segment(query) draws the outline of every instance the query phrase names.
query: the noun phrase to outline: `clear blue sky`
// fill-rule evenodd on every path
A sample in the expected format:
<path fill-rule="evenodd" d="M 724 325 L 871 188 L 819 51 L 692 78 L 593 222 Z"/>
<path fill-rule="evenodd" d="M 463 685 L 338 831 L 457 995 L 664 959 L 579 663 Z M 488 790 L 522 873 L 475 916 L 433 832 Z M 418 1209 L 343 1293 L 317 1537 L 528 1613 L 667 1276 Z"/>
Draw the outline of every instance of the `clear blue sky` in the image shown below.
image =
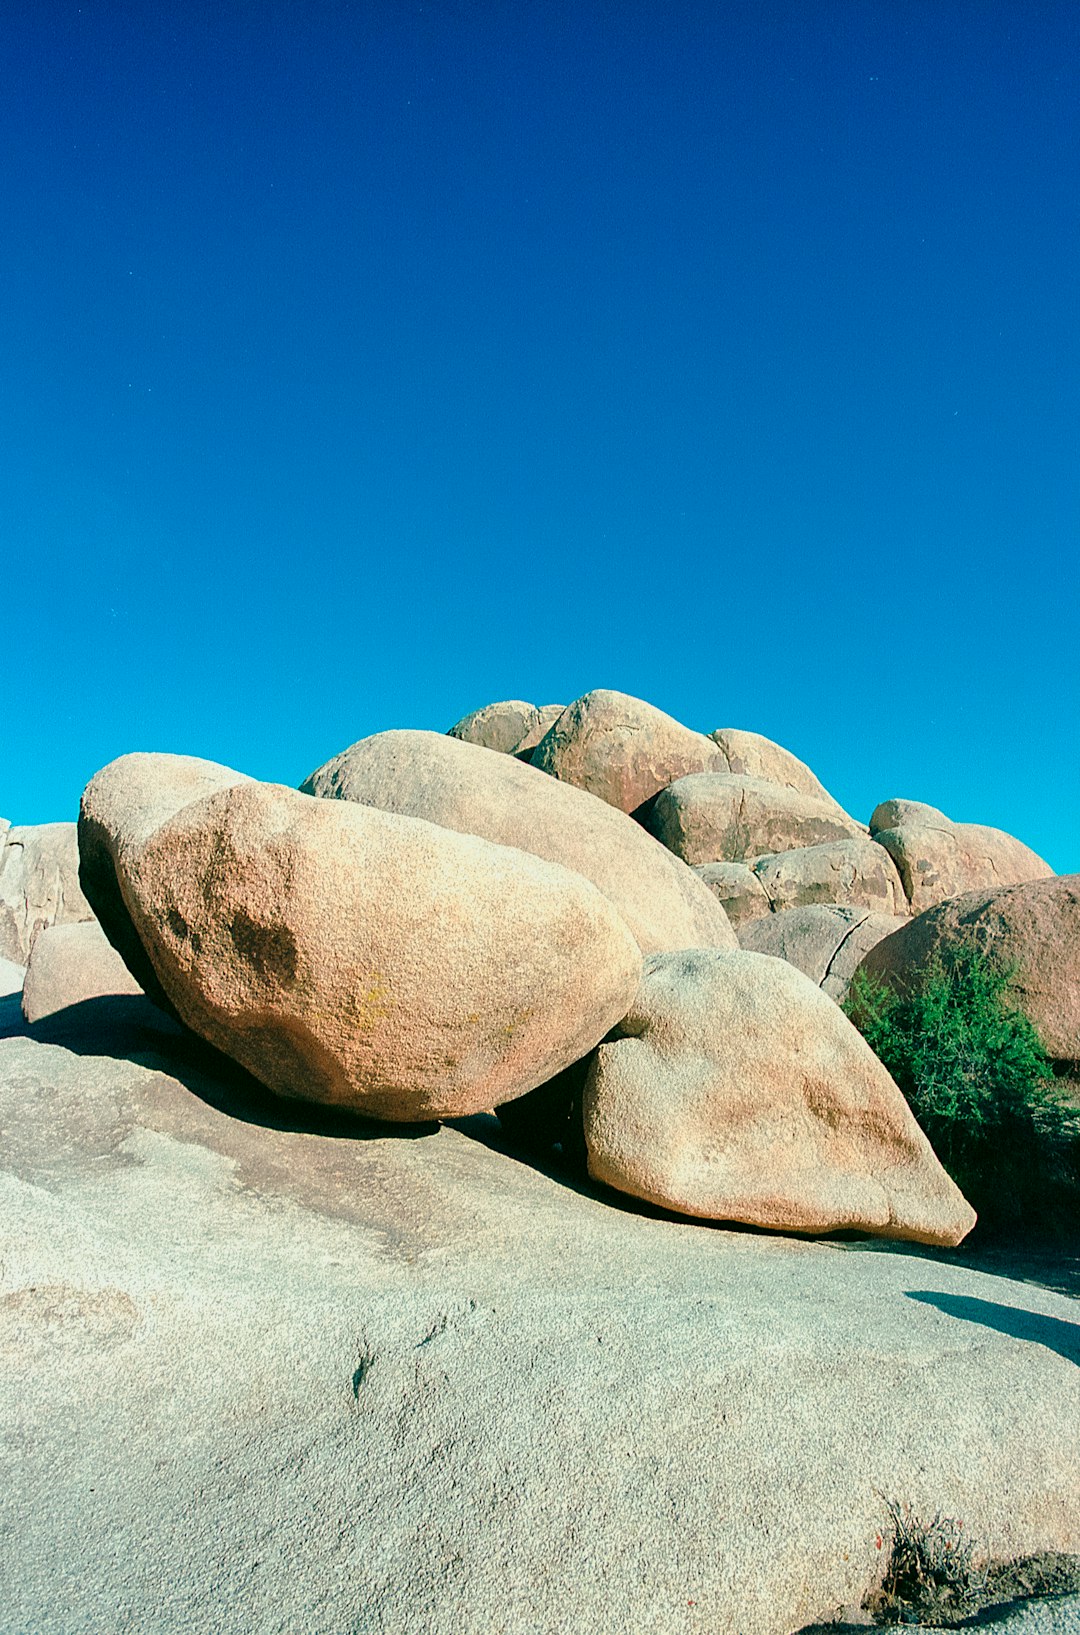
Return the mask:
<path fill-rule="evenodd" d="M 355 738 L 392 725 L 442 727 L 494 697 L 564 702 L 597 685 L 639 694 L 696 727 L 744 726 L 775 737 L 804 758 L 858 817 L 895 794 L 1017 832 L 1062 872 L 1080 868 L 1080 9 L 1036 0 L 664 0 L 380 0 L 351 4 L 301 0 L 7 0 L 0 29 L 3 178 L 0 250 L 0 536 L 6 631 L 0 813 L 18 823 L 73 816 L 87 776 L 128 748 L 189 751 L 291 784 Z"/>

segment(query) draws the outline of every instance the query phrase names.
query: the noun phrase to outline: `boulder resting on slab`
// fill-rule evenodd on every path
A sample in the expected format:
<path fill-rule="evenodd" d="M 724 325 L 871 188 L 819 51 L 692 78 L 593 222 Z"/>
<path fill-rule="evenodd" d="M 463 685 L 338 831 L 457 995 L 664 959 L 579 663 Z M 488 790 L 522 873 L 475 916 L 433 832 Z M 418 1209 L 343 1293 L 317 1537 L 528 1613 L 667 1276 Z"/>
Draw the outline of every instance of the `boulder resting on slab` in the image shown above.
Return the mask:
<path fill-rule="evenodd" d="M 871 817 L 870 830 L 875 841 L 889 852 L 896 864 L 912 913 L 917 915 L 943 901 L 976 889 L 989 890 L 1053 876 L 1051 866 L 1020 841 L 1001 830 L 977 824 L 953 822 L 937 809 L 909 801 L 891 800 L 878 805 Z"/>
<path fill-rule="evenodd" d="M 17 826 L 4 823 L 0 827 L 0 956 L 17 965 L 26 966 L 36 936 L 48 926 L 89 920 L 93 913 L 79 884 L 79 858 L 75 823 L 65 822 Z"/>
<path fill-rule="evenodd" d="M 736 937 L 721 905 L 695 875 L 628 816 L 582 790 L 548 777 L 510 756 L 494 756 L 480 747 L 433 732 L 397 729 L 364 738 L 311 774 L 301 789 L 323 798 L 333 797 L 427 821 L 462 834 L 473 834 L 503 846 L 510 846 L 568 868 L 590 881 L 622 916 L 644 953 L 693 946 L 737 947 Z"/>
<path fill-rule="evenodd" d="M 847 1228 L 929 1244 L 956 1245 L 971 1231 L 976 1216 L 938 1161 L 896 1084 L 840 1009 L 798 970 L 782 961 L 751 952 L 691 951 L 650 957 L 635 1004 L 596 1054 L 584 1089 L 584 1121 L 590 1174 L 618 1190 L 680 1213 L 786 1231 L 826 1232 Z"/>
<path fill-rule="evenodd" d="M 98 922 L 94 920 L 76 924 L 52 926 L 41 933 L 35 941 L 22 991 L 22 1008 L 25 1019 L 32 1024 L 66 1008 L 96 998 L 139 995 L 142 991 L 119 954 L 110 944 Z"/>
<path fill-rule="evenodd" d="M 781 911 L 742 925 L 739 929 L 740 946 L 746 950 L 783 959 L 801 971 L 834 1000 L 842 1004 L 855 971 L 871 947 L 909 923 L 906 917 L 880 914 L 848 904 L 814 904 Z"/>
<path fill-rule="evenodd" d="M 648 817 L 648 828 L 669 850 L 693 866 L 716 862 L 751 861 L 761 856 L 848 838 L 863 838 L 858 825 L 833 803 L 760 779 L 735 774 L 704 772 L 679 777 L 658 795 Z"/>
<path fill-rule="evenodd" d="M 413 818 L 247 781 L 189 803 L 123 856 L 118 873 L 125 904 L 161 985 L 182 1021 L 280 1095 L 342 1106 L 375 1117 L 404 1121 L 462 1116 L 526 1093 L 584 1056 L 625 1012 L 637 985 L 642 956 L 624 922 L 591 883 L 556 864 Z"/>
<path fill-rule="evenodd" d="M 601 689 L 587 693 L 566 708 L 533 751 L 532 764 L 555 778 L 584 789 L 626 813 L 635 812 L 674 779 L 690 772 L 727 769 L 724 753 L 711 739 L 690 729 L 648 703 L 619 692 Z"/>
<path fill-rule="evenodd" d="M 751 865 L 775 912 L 811 904 L 848 904 L 890 916 L 907 916 L 908 903 L 897 869 L 888 852 L 869 838 L 848 838 L 760 856 Z"/>

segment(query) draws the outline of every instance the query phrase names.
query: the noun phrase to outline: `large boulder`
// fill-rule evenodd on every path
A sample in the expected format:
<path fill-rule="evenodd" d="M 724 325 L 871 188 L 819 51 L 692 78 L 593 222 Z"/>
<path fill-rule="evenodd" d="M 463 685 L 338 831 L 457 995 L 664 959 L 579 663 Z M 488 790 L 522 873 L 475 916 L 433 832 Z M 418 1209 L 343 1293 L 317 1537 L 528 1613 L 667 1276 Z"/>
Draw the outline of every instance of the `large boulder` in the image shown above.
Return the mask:
<path fill-rule="evenodd" d="M 750 861 L 768 853 L 776 853 L 837 840 L 862 837 L 859 825 L 832 802 L 750 776 L 702 771 L 678 778 L 657 796 L 647 820 L 652 833 L 674 853 L 692 866 L 723 861 Z"/>
<path fill-rule="evenodd" d="M 691 730 L 646 702 L 613 690 L 593 690 L 567 707 L 533 751 L 532 765 L 560 780 L 580 787 L 626 813 L 634 812 L 675 779 L 687 773 L 711 769 L 726 770 L 724 752 L 706 736 Z"/>
<path fill-rule="evenodd" d="M 723 753 L 727 772 L 738 775 L 745 775 L 780 785 L 825 801 L 837 804 L 810 768 L 785 748 L 760 734 L 742 729 L 723 728 L 716 730 L 709 735 Z"/>
<path fill-rule="evenodd" d="M 0 957 L 25 967 L 37 935 L 48 926 L 89 920 L 93 913 L 79 885 L 79 858 L 75 823 L 62 822 L 14 827 L 6 822 L 0 825 Z"/>
<path fill-rule="evenodd" d="M 341 801 L 321 800 L 278 786 L 245 781 L 186 805 L 121 858 L 118 870 L 124 901 L 160 983 L 184 1023 L 281 1095 L 329 1103 L 390 1120 L 422 1120 L 476 1112 L 533 1089 L 587 1053 L 628 1008 L 642 960 L 631 934 L 606 899 L 583 877 L 539 858 L 419 820 Z"/>
<path fill-rule="evenodd" d="M 703 882 L 722 905 L 736 934 L 745 923 L 772 913 L 772 904 L 761 881 L 750 865 L 740 862 L 717 862 L 693 866 L 693 871 Z"/>
<path fill-rule="evenodd" d="M 468 714 L 449 729 L 449 736 L 503 753 L 523 756 L 528 755 L 563 711 L 564 705 L 536 706 L 517 699 L 492 703 Z"/>
<path fill-rule="evenodd" d="M 1067 1071 L 1069 1064 L 1080 1063 L 1080 875 L 1073 874 L 987 891 L 966 893 L 930 909 L 875 945 L 862 960 L 862 969 L 901 991 L 915 982 L 933 958 L 966 949 L 979 950 L 1013 973 L 1010 989 L 1018 1005 L 1032 1021 L 1048 1054 Z"/>
<path fill-rule="evenodd" d="M 109 942 L 97 920 L 49 927 L 35 941 L 22 990 L 22 1008 L 25 1019 L 33 1024 L 70 1006 L 97 998 L 138 995 L 142 991 L 120 956 Z"/>
<path fill-rule="evenodd" d="M 812 845 L 757 858 L 752 867 L 776 913 L 809 904 L 847 904 L 890 916 L 907 915 L 908 905 L 901 881 L 889 852 L 868 838 L 851 838 Z"/>
<path fill-rule="evenodd" d="M 172 754 L 133 752 L 120 757 L 96 773 L 83 792 L 78 826 L 79 876 L 82 888 L 110 943 L 117 950 L 140 988 L 171 1015 L 174 1011 L 129 913 L 124 886 L 126 869 L 154 832 L 186 806 L 213 792 L 249 781 L 245 774 L 200 758 Z"/>
<path fill-rule="evenodd" d="M 890 800 L 879 805 L 871 816 L 870 830 L 875 841 L 889 852 L 897 866 L 912 912 L 917 915 L 947 899 L 974 890 L 1007 886 L 1053 876 L 1048 864 L 1023 843 L 1003 831 L 982 825 L 954 822 L 935 808 L 903 800 Z"/>
<path fill-rule="evenodd" d="M 866 954 L 880 941 L 908 923 L 906 916 L 882 914 L 847 904 L 814 904 L 777 912 L 739 926 L 739 944 L 746 950 L 783 959 L 798 969 L 839 1004 L 845 999 L 853 974 Z"/>
<path fill-rule="evenodd" d="M 485 1118 L 429 1132 L 361 1130 L 319 1108 L 281 1108 L 184 1049 L 120 1056 L 111 1031 L 102 1039 L 0 1038 L 0 1328 L 4 1630 L 37 1635 L 254 1635 L 612 1635 L 784 1635 L 860 1602 L 880 1581 L 888 1499 L 964 1519 L 965 1533 L 995 1558 L 1080 1548 L 1080 1303 L 1002 1262 L 966 1264 L 907 1246 L 798 1240 L 618 1209 L 505 1153 Z"/>
<path fill-rule="evenodd" d="M 634 1007 L 596 1054 L 583 1094 L 590 1174 L 623 1192 L 687 1215 L 783 1230 L 818 1232 L 849 1228 L 931 1244 L 955 1245 L 970 1231 L 976 1217 L 934 1155 L 903 1096 L 869 1047 L 835 1004 L 802 974 L 782 961 L 753 953 L 693 950 L 650 957 Z"/>
<path fill-rule="evenodd" d="M 722 907 L 692 873 L 627 816 L 582 790 L 548 777 L 510 756 L 493 756 L 481 748 L 435 733 L 404 729 L 380 733 L 355 744 L 311 774 L 302 787 L 307 794 L 339 798 L 416 818 L 522 850 L 573 870 L 593 883 L 620 913 L 645 953 L 694 946 L 736 947 L 737 941 Z"/>

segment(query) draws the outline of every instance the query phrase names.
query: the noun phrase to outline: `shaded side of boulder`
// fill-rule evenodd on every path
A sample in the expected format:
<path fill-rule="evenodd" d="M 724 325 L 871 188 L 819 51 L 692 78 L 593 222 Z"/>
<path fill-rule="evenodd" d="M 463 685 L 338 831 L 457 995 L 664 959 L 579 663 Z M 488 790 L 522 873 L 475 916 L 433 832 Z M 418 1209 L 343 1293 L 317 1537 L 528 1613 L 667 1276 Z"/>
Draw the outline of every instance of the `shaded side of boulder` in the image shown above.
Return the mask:
<path fill-rule="evenodd" d="M 648 703 L 617 691 L 595 690 L 578 699 L 564 710 L 533 751 L 532 764 L 555 778 L 584 789 L 626 813 L 635 812 L 675 779 L 691 771 L 727 768 L 723 752 L 709 738 L 690 729 Z"/>
<path fill-rule="evenodd" d="M 76 1004 L 103 997 L 139 995 L 142 991 L 120 956 L 109 942 L 97 920 L 82 923 L 52 926 L 41 933 L 35 941 L 22 991 L 22 1008 L 25 1019 L 32 1024 Z"/>
<path fill-rule="evenodd" d="M 976 949 L 1013 973 L 1010 992 L 1036 1029 L 1048 1055 L 1067 1070 L 1070 1063 L 1080 1063 L 1080 875 L 1068 875 L 1021 884 L 992 891 L 969 892 L 933 907 L 879 943 L 862 960 L 862 970 L 902 991 L 915 983 L 936 955 L 944 957 L 955 951 Z"/>
<path fill-rule="evenodd" d="M 874 840 L 888 851 L 895 863 L 913 914 L 919 914 L 947 899 L 974 890 L 986 890 L 1050 877 L 1053 873 L 1048 864 L 1023 843 L 1003 831 L 981 825 L 953 822 L 935 809 L 904 801 L 891 800 L 877 807 L 870 822 Z"/>
<path fill-rule="evenodd" d="M 862 838 L 859 826 L 833 803 L 761 779 L 727 773 L 701 772 L 678 778 L 657 796 L 648 819 L 650 830 L 665 846 L 689 864 L 750 861 L 762 856 L 849 838 Z"/>
<path fill-rule="evenodd" d="M 741 925 L 772 912 L 772 904 L 759 877 L 748 864 L 737 862 L 719 862 L 694 866 L 694 872 L 708 887 L 723 906 L 730 922 L 737 935 Z"/>
<path fill-rule="evenodd" d="M 303 784 L 303 792 L 326 798 L 338 798 L 433 823 L 462 834 L 474 834 L 502 846 L 511 846 L 577 872 L 600 890 L 625 921 L 644 952 L 693 946 L 736 947 L 736 938 L 722 907 L 695 875 L 628 816 L 582 790 L 548 777 L 512 756 L 493 756 L 479 747 L 440 734 L 416 730 L 394 730 L 361 740 L 314 772 Z"/>
<path fill-rule="evenodd" d="M 531 751 L 562 712 L 563 705 L 536 706 L 521 700 L 507 700 L 489 704 L 468 714 L 449 729 L 449 736 L 503 753 L 521 755 Z"/>
<path fill-rule="evenodd" d="M 428 823 L 343 801 L 317 799 L 277 786 L 243 782 L 186 805 L 120 861 L 124 899 L 163 988 L 186 1024 L 281 1095 L 353 1108 L 370 1116 L 405 1121 L 458 1116 L 490 1108 L 546 1082 L 586 1054 L 627 1010 L 639 980 L 641 953 L 619 915 L 589 881 L 548 861 Z"/>
<path fill-rule="evenodd" d="M 797 968 L 840 1004 L 845 997 L 853 974 L 867 952 L 878 942 L 908 923 L 906 917 L 880 914 L 861 907 L 842 904 L 829 905 L 815 904 L 782 911 L 740 926 L 739 941 L 744 949 L 782 959 Z"/>
<path fill-rule="evenodd" d="M 15 826 L 5 824 L 0 834 L 0 956 L 25 967 L 37 935 L 52 924 L 68 924 L 90 919 L 93 912 L 79 884 L 79 858 L 75 823 L 59 822 L 39 825 Z"/>
<path fill-rule="evenodd" d="M 827 842 L 760 857 L 751 865 L 776 912 L 811 904 L 848 904 L 890 916 L 907 915 L 908 902 L 898 873 L 889 853 L 871 839 L 849 839 Z"/>
<path fill-rule="evenodd" d="M 79 877 L 82 889 L 105 933 L 141 989 L 170 1014 L 176 1014 L 144 948 L 125 899 L 123 883 L 126 863 L 137 855 L 153 833 L 186 805 L 214 791 L 248 781 L 245 775 L 210 761 L 179 755 L 136 752 L 119 757 L 95 774 L 82 794 L 78 827 Z"/>
<path fill-rule="evenodd" d="M 975 1215 L 937 1160 L 896 1084 L 838 1007 L 792 966 L 754 953 L 690 950 L 649 959 L 635 1005 L 609 1041 L 599 1047 L 584 1091 L 584 1119 L 590 1174 L 619 1190 L 684 1214 L 790 1231 L 824 1232 L 845 1228 L 932 1244 L 956 1244 L 971 1230 Z"/>

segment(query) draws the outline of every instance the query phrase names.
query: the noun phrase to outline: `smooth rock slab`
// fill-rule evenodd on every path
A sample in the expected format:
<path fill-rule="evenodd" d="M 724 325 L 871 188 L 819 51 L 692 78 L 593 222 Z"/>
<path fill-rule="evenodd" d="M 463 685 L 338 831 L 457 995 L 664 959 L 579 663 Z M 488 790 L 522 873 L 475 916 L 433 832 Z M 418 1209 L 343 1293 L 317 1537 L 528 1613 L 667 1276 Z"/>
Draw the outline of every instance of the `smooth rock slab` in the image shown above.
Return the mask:
<path fill-rule="evenodd" d="M 761 856 L 861 836 L 860 827 L 834 804 L 783 786 L 743 775 L 703 772 L 678 778 L 659 794 L 648 817 L 649 830 L 672 852 L 693 866 L 717 862 L 752 861 Z"/>
<path fill-rule="evenodd" d="M 281 1095 L 332 1103 L 385 1119 L 418 1120 L 473 1113 L 530 1091 L 580 1058 L 624 1015 L 637 984 L 642 957 L 628 929 L 604 897 L 582 877 L 541 859 L 427 823 L 343 801 L 320 800 L 282 787 L 245 782 L 187 805 L 126 857 L 119 877 L 125 902 L 160 983 L 184 1023 Z"/>
<path fill-rule="evenodd" d="M 411 817 L 516 848 L 568 868 L 591 882 L 617 910 L 645 953 L 695 946 L 735 947 L 738 943 L 724 910 L 690 870 L 626 815 L 582 790 L 549 777 L 509 756 L 494 756 L 479 747 L 423 730 L 394 730 L 361 740 L 314 772 L 302 785 L 305 792 L 325 798 L 335 797 Z"/>
<path fill-rule="evenodd" d="M 650 957 L 634 1007 L 597 1052 L 586 1082 L 583 1101 L 589 1173 L 618 1190 L 684 1214 L 775 1229 L 818 1232 L 852 1228 L 928 1243 L 957 1244 L 974 1225 L 975 1214 L 941 1167 L 897 1086 L 844 1014 L 801 973 L 782 961 L 750 952 L 690 951 Z"/>
<path fill-rule="evenodd" d="M 42 932 L 35 941 L 22 991 L 22 1013 L 28 1022 L 35 1023 L 69 1006 L 102 997 L 139 995 L 142 991 L 120 956 L 109 942 L 98 922 L 94 920 L 74 925 L 55 925 Z"/>
<path fill-rule="evenodd" d="M 998 1556 L 1080 1548 L 1080 1304 L 1037 1285 L 878 1245 L 869 1251 L 716 1229 L 618 1210 L 490 1148 L 489 1119 L 416 1137 L 283 1122 L 273 1102 L 194 1070 L 185 1055 L 114 1059 L 107 1036 L 48 1046 L 21 1037 L 0 1042 L 0 1157 L 0 1432 L 5 1450 L 0 1515 L 4 1635 L 204 1635 L 613 1635 L 784 1635 L 864 1597 L 879 1570 L 885 1496 L 957 1516 Z"/>

